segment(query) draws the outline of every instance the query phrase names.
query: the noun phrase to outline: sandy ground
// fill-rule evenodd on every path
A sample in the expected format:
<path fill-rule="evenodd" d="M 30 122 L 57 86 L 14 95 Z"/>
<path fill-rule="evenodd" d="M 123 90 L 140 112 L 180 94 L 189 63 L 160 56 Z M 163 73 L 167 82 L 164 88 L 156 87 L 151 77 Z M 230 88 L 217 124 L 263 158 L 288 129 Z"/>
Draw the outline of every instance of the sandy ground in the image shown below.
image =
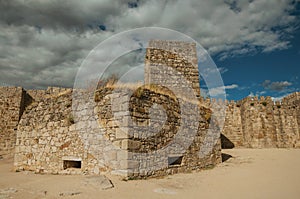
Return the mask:
<path fill-rule="evenodd" d="M 92 198 L 110 199 L 114 198 L 127 199 L 140 198 L 144 199 L 157 198 L 162 199 L 167 198 L 178 199 L 201 198 L 209 199 L 210 198 L 249 198 L 253 199 L 258 198 L 281 198 L 300 198 L 300 149 L 230 149 L 222 152 L 234 156 L 225 162 L 212 169 L 196 172 L 184 174 L 178 174 L 158 179 L 127 181 L 123 181 L 119 178 L 115 176 L 108 176 L 116 187 L 106 190 L 102 190 L 92 184 L 85 184 L 87 176 L 38 175 L 27 172 L 14 173 L 10 171 L 12 163 L 8 160 L 0 160 L 0 199 L 9 198 Z"/>

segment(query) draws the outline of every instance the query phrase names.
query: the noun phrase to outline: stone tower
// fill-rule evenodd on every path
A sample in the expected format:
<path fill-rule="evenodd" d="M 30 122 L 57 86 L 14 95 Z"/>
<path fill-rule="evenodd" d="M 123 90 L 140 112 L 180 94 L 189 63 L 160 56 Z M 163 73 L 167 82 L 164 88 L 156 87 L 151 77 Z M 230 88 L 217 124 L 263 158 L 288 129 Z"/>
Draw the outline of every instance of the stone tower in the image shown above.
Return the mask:
<path fill-rule="evenodd" d="M 148 47 L 146 52 L 145 65 L 145 84 L 158 83 L 165 83 L 167 87 L 171 86 L 175 89 L 181 92 L 185 91 L 186 87 L 191 86 L 193 89 L 197 98 L 200 99 L 200 87 L 199 80 L 198 61 L 197 57 L 196 44 L 187 42 L 179 41 L 169 41 L 151 40 Z M 185 85 L 185 84 L 179 80 L 176 76 L 181 76 L 190 83 Z M 168 78 L 169 82 L 166 82 L 166 78 Z"/>

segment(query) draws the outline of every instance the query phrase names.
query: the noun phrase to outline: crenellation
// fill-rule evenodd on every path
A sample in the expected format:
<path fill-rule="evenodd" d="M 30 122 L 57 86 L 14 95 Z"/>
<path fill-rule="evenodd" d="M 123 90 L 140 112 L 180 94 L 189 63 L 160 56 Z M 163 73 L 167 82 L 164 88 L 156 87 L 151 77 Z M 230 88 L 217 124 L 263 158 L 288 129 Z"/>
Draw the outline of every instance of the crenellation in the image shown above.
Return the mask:
<path fill-rule="evenodd" d="M 233 103 L 228 104 L 227 107 L 225 123 L 222 134 L 231 140 L 236 147 L 264 148 L 277 147 L 299 147 L 299 121 L 299 93 L 293 93 L 283 98 L 281 102 L 274 102 L 271 97 L 247 97 L 237 102 L 234 109 Z"/>

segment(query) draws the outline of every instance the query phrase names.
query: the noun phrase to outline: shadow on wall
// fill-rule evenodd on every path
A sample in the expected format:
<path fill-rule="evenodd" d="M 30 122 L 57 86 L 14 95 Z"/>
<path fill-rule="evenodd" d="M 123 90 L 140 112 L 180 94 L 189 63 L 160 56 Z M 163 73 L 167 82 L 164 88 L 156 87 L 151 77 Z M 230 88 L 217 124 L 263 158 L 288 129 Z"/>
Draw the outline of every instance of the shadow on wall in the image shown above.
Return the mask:
<path fill-rule="evenodd" d="M 222 149 L 230 149 L 234 148 L 234 143 L 231 142 L 227 137 L 222 134 L 221 135 L 221 145 Z"/>

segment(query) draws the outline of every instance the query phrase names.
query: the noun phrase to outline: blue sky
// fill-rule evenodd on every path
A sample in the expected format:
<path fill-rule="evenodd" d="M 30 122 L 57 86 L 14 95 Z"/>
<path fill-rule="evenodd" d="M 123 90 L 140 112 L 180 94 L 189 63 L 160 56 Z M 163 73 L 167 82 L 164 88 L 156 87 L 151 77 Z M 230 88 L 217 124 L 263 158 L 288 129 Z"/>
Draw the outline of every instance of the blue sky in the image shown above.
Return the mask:
<path fill-rule="evenodd" d="M 239 86 L 234 89 L 227 89 L 226 91 L 228 99 L 239 100 L 249 95 L 260 96 L 271 96 L 275 98 L 280 98 L 292 92 L 300 91 L 300 31 L 299 29 L 293 33 L 293 39 L 290 40 L 290 46 L 288 49 L 265 53 L 259 53 L 230 58 L 225 60 L 221 60 L 216 56 L 212 56 L 217 66 L 223 69 L 222 77 L 225 85 L 230 85 L 235 84 Z M 268 83 L 267 79 L 271 82 L 268 85 L 263 83 Z M 273 87 L 269 85 L 272 84 L 273 82 Z"/>
<path fill-rule="evenodd" d="M 275 99 L 279 99 L 286 95 L 299 90 L 300 32 L 299 0 L 174 0 L 80 0 L 66 0 L 63 4 L 61 0 L 44 1 L 34 0 L 30 1 L 16 0 L 0 1 L 0 86 L 21 86 L 27 89 L 44 89 L 50 86 L 73 87 L 76 74 L 83 61 L 92 49 L 101 42 L 117 33 L 142 27 L 160 27 L 175 30 L 190 36 L 203 46 L 211 56 L 221 71 L 228 99 L 238 100 L 247 96 L 264 96 L 269 95 Z M 214 93 L 218 94 L 220 88 L 215 88 Z M 203 96 L 208 91 L 203 87 Z"/>

